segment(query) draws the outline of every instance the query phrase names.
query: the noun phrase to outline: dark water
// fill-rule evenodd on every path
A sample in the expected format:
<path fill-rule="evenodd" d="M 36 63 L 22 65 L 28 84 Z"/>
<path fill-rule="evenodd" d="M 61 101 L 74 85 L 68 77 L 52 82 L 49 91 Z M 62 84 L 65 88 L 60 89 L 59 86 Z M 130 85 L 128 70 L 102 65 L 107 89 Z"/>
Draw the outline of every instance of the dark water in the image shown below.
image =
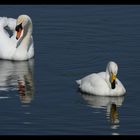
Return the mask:
<path fill-rule="evenodd" d="M 140 130 L 140 56 L 140 6 L 112 5 L 113 6 L 101 5 L 61 5 L 36 5 L 32 6 L 24 5 L 20 6 L 20 5 L 11 6 L 7 5 L 0 5 L 0 16 L 4 16 L 16 18 L 19 14 L 27 14 L 32 18 L 33 24 L 33 33 L 35 48 L 35 58 L 28 62 L 20 62 L 0 61 L 0 135 L 22 135 L 30 134 L 29 135 L 83 135 L 134 135 L 139 134 Z M 104 71 L 109 60 L 115 61 L 118 64 L 119 68 L 118 78 L 122 81 L 127 91 L 126 96 L 115 98 L 103 97 L 84 95 L 79 92 L 75 80 L 79 79 L 91 73 L 95 72 Z"/>

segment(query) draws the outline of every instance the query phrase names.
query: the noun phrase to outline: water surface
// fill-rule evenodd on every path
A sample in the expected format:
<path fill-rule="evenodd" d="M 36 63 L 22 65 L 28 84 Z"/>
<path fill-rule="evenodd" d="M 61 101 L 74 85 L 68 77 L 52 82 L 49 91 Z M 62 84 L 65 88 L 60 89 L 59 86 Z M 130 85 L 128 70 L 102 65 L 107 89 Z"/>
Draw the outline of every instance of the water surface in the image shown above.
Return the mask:
<path fill-rule="evenodd" d="M 140 51 L 140 6 L 130 5 L 78 5 L 9 5 L 0 5 L 0 16 L 4 16 L 16 18 L 21 14 L 27 14 L 32 18 L 33 24 L 33 33 L 35 52 L 35 58 L 28 62 L 15 62 L 0 60 L 0 135 L 131 135 L 135 135 L 140 133 L 140 107 L 139 103 L 140 93 L 139 85 L 140 73 L 140 61 L 139 57 Z M 124 85 L 127 91 L 126 96 L 117 98 L 99 97 L 82 94 L 78 91 L 78 87 L 74 81 L 91 73 L 96 72 L 104 71 L 109 60 L 115 61 L 119 65 L 118 77 Z"/>

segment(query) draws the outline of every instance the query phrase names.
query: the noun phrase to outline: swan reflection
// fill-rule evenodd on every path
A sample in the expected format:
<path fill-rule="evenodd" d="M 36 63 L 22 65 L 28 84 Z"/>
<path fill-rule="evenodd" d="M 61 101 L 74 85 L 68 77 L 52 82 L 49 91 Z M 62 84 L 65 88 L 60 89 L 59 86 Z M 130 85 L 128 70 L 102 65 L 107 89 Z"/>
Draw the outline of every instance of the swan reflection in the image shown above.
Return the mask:
<path fill-rule="evenodd" d="M 23 103 L 30 103 L 32 101 L 34 92 L 33 74 L 34 59 L 30 59 L 32 60 L 22 62 L 10 61 L 4 60 L 0 60 L 0 91 L 10 91 L 17 90 L 19 94 L 20 100 Z"/>
<path fill-rule="evenodd" d="M 106 110 L 106 117 L 107 119 L 110 123 L 112 129 L 117 129 L 119 126 L 120 121 L 119 120 L 119 113 L 117 109 L 121 106 L 124 100 L 124 96 L 116 97 L 110 97 L 96 96 L 83 93 L 81 93 L 81 94 L 83 98 L 88 104 L 90 107 L 97 108 L 105 108 Z"/>

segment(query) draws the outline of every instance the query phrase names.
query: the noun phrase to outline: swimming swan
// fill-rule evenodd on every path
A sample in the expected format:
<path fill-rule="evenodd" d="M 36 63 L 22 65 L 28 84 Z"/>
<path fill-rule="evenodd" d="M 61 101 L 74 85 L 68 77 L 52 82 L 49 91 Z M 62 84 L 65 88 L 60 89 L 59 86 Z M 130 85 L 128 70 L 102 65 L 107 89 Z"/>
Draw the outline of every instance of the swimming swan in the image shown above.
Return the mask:
<path fill-rule="evenodd" d="M 32 33 L 32 22 L 30 17 L 26 15 L 21 15 L 16 19 L 4 17 L 0 17 L 0 59 L 15 60 L 27 60 L 33 57 L 34 55 L 34 49 Z M 10 36 L 10 35 L 6 29 L 7 26 L 12 33 L 12 36 Z"/>
<path fill-rule="evenodd" d="M 118 67 L 116 63 L 112 61 L 111 61 L 107 64 L 106 71 L 107 72 L 94 73 L 87 76 L 81 79 L 76 81 L 79 86 L 80 90 L 83 92 L 85 92 L 91 94 L 103 96 L 121 96 L 125 94 L 126 90 L 123 85 L 120 80 L 116 78 L 117 73 L 118 71 Z"/>

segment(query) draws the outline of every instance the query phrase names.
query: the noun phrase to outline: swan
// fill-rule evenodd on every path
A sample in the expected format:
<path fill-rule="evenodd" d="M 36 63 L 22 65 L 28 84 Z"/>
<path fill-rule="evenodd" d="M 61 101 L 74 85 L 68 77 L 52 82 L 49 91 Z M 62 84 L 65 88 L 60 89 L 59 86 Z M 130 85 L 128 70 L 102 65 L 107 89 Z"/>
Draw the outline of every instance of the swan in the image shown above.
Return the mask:
<path fill-rule="evenodd" d="M 34 46 L 32 34 L 32 22 L 31 18 L 27 15 L 20 15 L 17 19 L 4 17 L 0 17 L 0 59 L 13 60 L 20 61 L 27 60 L 33 57 L 34 55 Z M 9 33 L 6 29 L 6 26 L 12 33 L 12 35 L 11 37 Z"/>
<path fill-rule="evenodd" d="M 118 78 L 116 78 L 118 71 L 118 66 L 115 62 L 111 61 L 107 63 L 106 72 L 102 72 L 96 73 L 91 74 L 79 80 L 76 80 L 76 82 L 79 86 L 79 89 L 83 92 L 84 92 L 95 95 L 104 96 L 122 96 L 126 93 L 126 89 L 125 88 L 121 82 Z"/>

